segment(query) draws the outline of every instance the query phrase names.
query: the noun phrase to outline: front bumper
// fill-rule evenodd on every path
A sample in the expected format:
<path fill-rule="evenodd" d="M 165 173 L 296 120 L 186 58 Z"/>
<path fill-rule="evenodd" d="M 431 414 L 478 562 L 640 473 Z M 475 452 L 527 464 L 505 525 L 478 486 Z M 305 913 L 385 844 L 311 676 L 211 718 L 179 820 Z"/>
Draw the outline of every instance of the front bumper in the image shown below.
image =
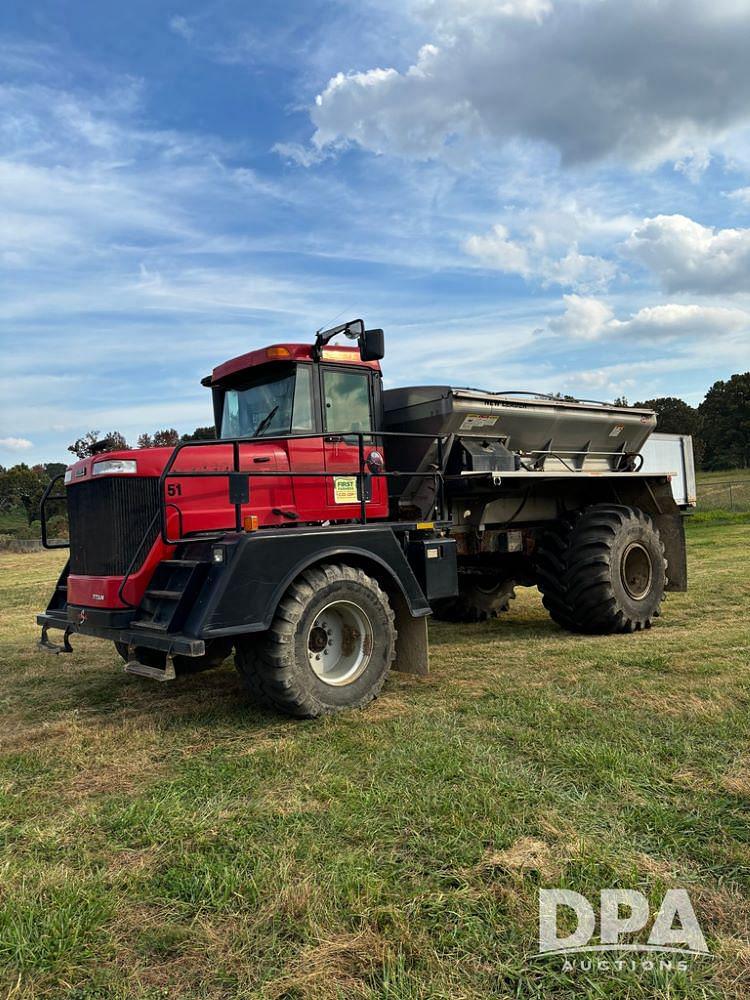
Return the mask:
<path fill-rule="evenodd" d="M 142 628 L 120 628 L 96 624 L 86 619 L 82 621 L 69 620 L 68 611 L 62 610 L 37 614 L 36 622 L 44 629 L 56 629 L 64 631 L 68 637 L 73 634 L 79 634 L 101 639 L 149 648 L 177 655 L 197 657 L 205 654 L 205 640 L 179 634 L 168 634 Z"/>

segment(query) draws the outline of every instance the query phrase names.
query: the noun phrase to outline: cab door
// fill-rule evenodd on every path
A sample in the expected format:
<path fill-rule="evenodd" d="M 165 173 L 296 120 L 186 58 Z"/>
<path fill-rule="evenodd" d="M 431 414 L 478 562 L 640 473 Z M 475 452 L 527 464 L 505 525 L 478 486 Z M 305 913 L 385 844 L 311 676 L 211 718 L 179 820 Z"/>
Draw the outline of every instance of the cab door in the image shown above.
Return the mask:
<path fill-rule="evenodd" d="M 358 476 L 360 470 L 359 440 L 352 432 L 370 435 L 374 428 L 374 398 L 371 373 L 366 369 L 345 368 L 341 366 L 321 366 L 321 394 L 323 417 L 323 447 L 325 472 L 335 474 L 326 478 L 326 497 L 329 520 L 359 519 L 361 513 Z M 371 495 L 367 500 L 367 517 L 385 517 L 388 511 L 387 480 L 382 476 L 373 476 L 371 480 Z M 371 452 L 377 450 L 375 436 L 369 436 L 364 438 L 363 455 L 365 462 Z"/>

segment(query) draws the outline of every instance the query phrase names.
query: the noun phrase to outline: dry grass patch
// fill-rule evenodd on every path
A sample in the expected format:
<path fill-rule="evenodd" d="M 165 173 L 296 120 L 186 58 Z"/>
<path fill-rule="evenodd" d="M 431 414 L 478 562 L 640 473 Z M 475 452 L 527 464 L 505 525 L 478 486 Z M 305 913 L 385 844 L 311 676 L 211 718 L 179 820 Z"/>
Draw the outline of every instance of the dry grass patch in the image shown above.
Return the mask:
<path fill-rule="evenodd" d="M 164 844 L 153 844 L 146 848 L 140 849 L 120 849 L 107 854 L 104 871 L 107 877 L 115 879 L 122 877 L 127 878 L 132 875 L 142 873 L 147 870 L 152 870 L 163 861 Z"/>
<path fill-rule="evenodd" d="M 690 892 L 693 905 L 705 931 L 712 932 L 726 939 L 731 938 L 750 946 L 750 900 L 736 888 L 695 883 L 691 883 Z"/>
<path fill-rule="evenodd" d="M 715 974 L 715 980 L 722 993 L 723 1000 L 746 1000 L 750 995 L 750 944 L 746 941 L 738 941 L 735 937 L 727 938 L 718 936 L 715 954 L 718 960 L 716 964 Z"/>
<path fill-rule="evenodd" d="M 522 877 L 529 873 L 537 874 L 549 882 L 559 875 L 562 865 L 561 859 L 555 856 L 551 847 L 543 841 L 530 837 L 521 837 L 505 850 L 487 853 L 477 868 L 481 871 L 500 869 Z"/>
<path fill-rule="evenodd" d="M 0 733 L 0 753 L 12 753 L 23 752 L 32 748 L 47 747 L 56 742 L 69 743 L 72 729 L 76 726 L 76 721 L 58 720 L 51 722 L 44 722 L 38 725 L 30 725 L 21 721 L 6 719 L 4 728 Z"/>
<path fill-rule="evenodd" d="M 375 976 L 380 974 L 386 961 L 394 955 L 392 946 L 379 934 L 367 929 L 358 933 L 338 934 L 313 943 L 305 947 L 282 975 L 262 987 L 262 996 L 267 1000 L 280 1000 L 287 997 L 303 997 L 307 1000 L 339 1000 L 343 998 L 367 998 L 371 996 L 370 984 Z"/>
<path fill-rule="evenodd" d="M 200 921 L 178 922 L 172 910 L 155 905 L 127 905 L 120 909 L 110 927 L 115 953 L 114 967 L 134 985 L 133 995 L 140 996 L 149 991 L 160 991 L 156 995 L 180 997 L 198 984 L 209 984 L 220 958 L 220 952 L 214 952 L 214 942 Z"/>
<path fill-rule="evenodd" d="M 721 787 L 731 794 L 747 798 L 750 798 L 750 757 L 745 756 L 739 759 L 720 779 Z"/>
<path fill-rule="evenodd" d="M 651 879 L 667 882 L 673 882 L 682 872 L 680 868 L 672 861 L 643 853 L 639 853 L 635 856 L 635 860 L 638 870 Z"/>
<path fill-rule="evenodd" d="M 705 682 L 694 686 L 701 694 L 692 691 L 684 685 L 675 686 L 674 690 L 669 692 L 659 691 L 650 691 L 642 687 L 626 692 L 627 699 L 642 709 L 651 710 L 656 714 L 668 716 L 672 718 L 688 718 L 692 716 L 719 717 L 736 704 L 736 693 L 729 688 L 724 692 L 713 689 L 707 697 Z"/>

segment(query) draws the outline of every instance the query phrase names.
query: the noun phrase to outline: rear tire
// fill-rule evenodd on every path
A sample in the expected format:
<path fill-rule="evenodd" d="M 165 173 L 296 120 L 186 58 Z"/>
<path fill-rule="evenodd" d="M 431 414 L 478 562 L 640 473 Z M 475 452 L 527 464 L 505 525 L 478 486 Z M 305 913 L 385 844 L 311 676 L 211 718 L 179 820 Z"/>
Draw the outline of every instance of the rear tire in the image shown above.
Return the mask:
<path fill-rule="evenodd" d="M 508 610 L 510 600 L 515 599 L 515 581 L 503 579 L 499 580 L 479 575 L 465 575 L 459 575 L 459 593 L 456 597 L 443 599 L 435 602 L 433 606 L 433 614 L 437 620 L 456 623 L 474 623 L 486 621 L 497 617 Z"/>
<path fill-rule="evenodd" d="M 361 569 L 344 564 L 324 564 L 305 571 L 292 584 L 280 602 L 268 632 L 241 638 L 236 645 L 235 664 L 246 688 L 257 702 L 294 716 L 312 718 L 346 709 L 362 707 L 377 697 L 385 681 L 395 655 L 396 639 L 395 619 L 387 597 L 378 584 Z"/>
<path fill-rule="evenodd" d="M 544 605 L 554 620 L 568 630 L 591 634 L 604 634 L 632 632 L 650 628 L 654 617 L 658 616 L 667 581 L 664 547 L 650 517 L 641 510 L 624 506 L 603 504 L 590 507 L 574 519 L 556 524 L 542 537 L 537 558 L 537 581 Z"/>

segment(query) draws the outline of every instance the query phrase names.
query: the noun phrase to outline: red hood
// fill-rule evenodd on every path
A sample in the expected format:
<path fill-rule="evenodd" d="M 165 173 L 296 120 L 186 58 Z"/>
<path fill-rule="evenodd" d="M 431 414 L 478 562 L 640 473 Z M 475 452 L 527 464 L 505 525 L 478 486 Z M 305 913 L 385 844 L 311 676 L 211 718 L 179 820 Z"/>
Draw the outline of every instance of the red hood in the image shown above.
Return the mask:
<path fill-rule="evenodd" d="M 133 449 L 102 453 L 79 461 L 69 466 L 66 471 L 66 485 L 74 485 L 79 482 L 89 481 L 94 475 L 93 468 L 98 463 L 114 460 L 133 460 L 138 464 L 135 475 L 143 477 L 159 477 L 175 449 L 171 447 Z M 233 453 L 231 443 L 224 446 L 199 441 L 183 447 L 175 463 L 174 471 L 224 471 L 233 469 Z M 247 458 L 248 450 L 255 445 L 267 455 L 270 450 L 277 451 L 280 456 L 285 454 L 276 441 L 259 439 L 243 445 L 243 456 Z M 132 473 L 102 473 L 102 477 L 108 475 L 126 476 Z"/>
<path fill-rule="evenodd" d="M 89 458 L 82 459 L 68 466 L 66 472 L 66 485 L 73 485 L 77 482 L 86 481 L 92 477 L 92 468 L 96 463 L 114 460 L 135 460 L 137 464 L 137 476 L 159 476 L 163 470 L 173 450 L 171 447 L 145 449 L 133 449 L 101 453 Z"/>

